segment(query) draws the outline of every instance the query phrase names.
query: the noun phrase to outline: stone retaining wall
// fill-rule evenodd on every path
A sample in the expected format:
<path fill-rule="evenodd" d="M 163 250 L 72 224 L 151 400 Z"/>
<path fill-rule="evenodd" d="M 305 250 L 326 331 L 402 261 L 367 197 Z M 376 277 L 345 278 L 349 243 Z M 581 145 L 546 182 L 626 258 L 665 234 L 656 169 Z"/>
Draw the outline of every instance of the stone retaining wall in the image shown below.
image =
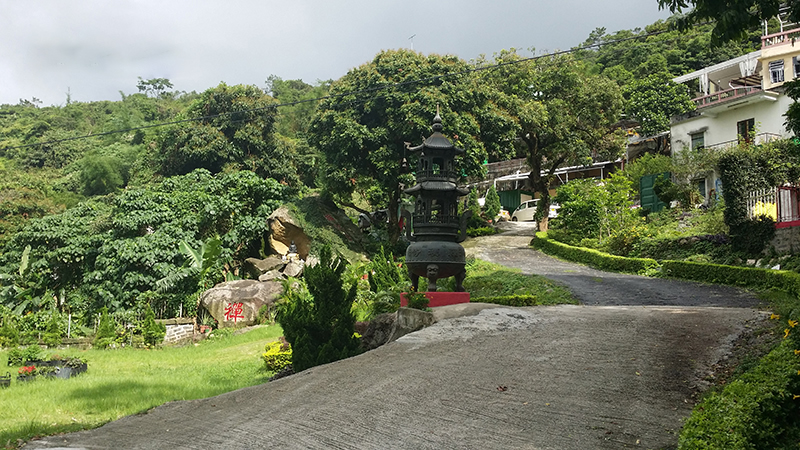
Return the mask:
<path fill-rule="evenodd" d="M 788 227 L 786 228 L 782 228 L 776 229 L 776 233 L 774 238 L 770 244 L 780 253 L 786 253 L 795 250 L 800 250 L 800 227 Z"/>
<path fill-rule="evenodd" d="M 158 320 L 158 322 L 166 324 L 166 334 L 163 342 L 166 344 L 174 344 L 184 340 L 192 339 L 194 331 L 194 323 L 193 319 L 187 318 L 178 318 L 174 319 Z"/>

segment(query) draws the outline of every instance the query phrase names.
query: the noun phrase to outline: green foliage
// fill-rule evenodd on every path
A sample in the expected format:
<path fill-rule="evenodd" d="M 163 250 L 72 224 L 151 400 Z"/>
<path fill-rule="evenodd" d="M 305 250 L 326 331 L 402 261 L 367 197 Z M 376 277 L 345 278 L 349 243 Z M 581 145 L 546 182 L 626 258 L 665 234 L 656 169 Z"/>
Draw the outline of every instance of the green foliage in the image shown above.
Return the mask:
<path fill-rule="evenodd" d="M 535 218 L 545 225 L 550 203 L 550 190 L 556 169 L 565 165 L 577 165 L 589 163 L 595 157 L 601 160 L 614 160 L 623 152 L 625 140 L 624 133 L 612 127 L 618 120 L 623 107 L 623 98 L 617 84 L 605 77 L 588 73 L 584 64 L 569 55 L 562 55 L 524 60 L 512 49 L 495 56 L 493 63 L 504 64 L 499 68 L 481 73 L 486 82 L 498 90 L 497 101 L 514 121 L 516 137 L 514 143 L 518 155 L 525 157 L 531 169 L 529 183 L 540 198 Z M 481 60 L 479 66 L 488 62 Z"/>
<path fill-rule="evenodd" d="M 285 299 L 278 311 L 276 318 L 283 328 L 287 341 L 293 346 L 292 363 L 294 369 L 298 372 L 314 366 L 353 356 L 359 352 L 359 342 L 354 336 L 355 319 L 352 310 L 357 288 L 355 284 L 347 290 L 342 284 L 342 275 L 346 268 L 346 262 L 339 256 L 333 256 L 329 246 L 324 246 L 320 253 L 320 264 L 306 269 L 304 275 L 307 285 L 307 291 L 293 285 L 291 279 L 285 284 Z"/>
<path fill-rule="evenodd" d="M 196 305 L 196 291 L 204 286 L 224 280 L 224 273 L 233 271 L 238 262 L 247 257 L 258 254 L 269 216 L 280 204 L 287 190 L 275 180 L 261 178 L 250 170 L 213 175 L 202 169 L 187 175 L 168 178 L 158 184 L 145 188 L 130 188 L 112 197 L 90 200 L 60 214 L 30 221 L 27 227 L 6 243 L 0 263 L 6 278 L 0 277 L 0 303 L 22 310 L 39 307 L 52 299 L 46 292 L 57 292 L 63 289 L 70 293 L 66 301 L 73 312 L 94 311 L 105 305 L 113 311 L 132 308 L 141 301 L 149 301 L 159 317 L 176 316 L 180 308 L 191 316 Z M 32 247 L 29 252 L 29 269 L 18 275 L 26 246 Z M 162 290 L 155 293 L 156 283 Z"/>
<path fill-rule="evenodd" d="M 472 212 L 467 222 L 467 228 L 481 228 L 485 227 L 487 223 L 482 214 L 482 209 L 478 200 L 478 194 L 476 189 L 472 188 L 470 191 L 467 202 L 467 211 Z"/>
<path fill-rule="evenodd" d="M 104 349 L 109 347 L 114 343 L 116 336 L 116 326 L 114 321 L 109 314 L 107 308 L 103 307 L 101 311 L 96 334 L 92 343 L 93 347 L 100 349 Z"/>
<path fill-rule="evenodd" d="M 741 0 L 737 1 L 729 0 L 718 1 L 704 0 L 658 0 L 660 8 L 668 8 L 673 13 L 682 13 L 685 8 L 690 12 L 676 17 L 677 29 L 688 30 L 699 24 L 706 24 L 710 22 L 714 25 L 711 37 L 711 43 L 717 46 L 726 42 L 741 39 L 747 35 L 748 30 L 760 30 L 763 22 L 771 20 L 778 16 L 784 3 L 778 0 Z M 800 20 L 800 7 L 792 2 L 788 2 L 788 21 L 795 24 Z"/>
<path fill-rule="evenodd" d="M 399 291 L 406 288 L 410 283 L 407 271 L 403 269 L 402 265 L 395 262 L 393 253 L 385 254 L 381 245 L 379 252 L 373 256 L 372 260 L 366 268 L 370 290 L 376 293 L 383 291 Z"/>
<path fill-rule="evenodd" d="M 679 438 L 678 449 L 734 449 L 787 448 L 796 447 L 800 428 L 800 407 L 793 396 L 800 388 L 800 379 L 797 374 L 800 368 L 790 340 L 785 340 L 772 351 L 752 370 L 725 386 L 723 390 L 710 393 L 696 406 L 690 418 L 686 421 Z"/>
<path fill-rule="evenodd" d="M 424 310 L 422 311 L 428 310 L 429 300 L 425 292 L 418 292 L 413 290 L 413 288 L 408 291 L 405 295 L 407 302 L 407 307 L 413 309 Z"/>
<path fill-rule="evenodd" d="M 723 185 L 723 196 L 725 204 L 725 221 L 730 229 L 731 238 L 735 247 L 752 254 L 759 254 L 771 237 L 768 229 L 770 220 L 766 218 L 749 218 L 746 201 L 748 194 L 753 191 L 770 188 L 800 179 L 800 148 L 791 140 L 783 140 L 757 146 L 744 143 L 731 149 L 719 158 L 718 168 Z"/>
<path fill-rule="evenodd" d="M 46 326 L 45 332 L 42 337 L 42 342 L 49 347 L 56 347 L 61 344 L 64 334 L 62 322 L 60 315 L 57 310 L 51 310 L 49 319 Z"/>
<path fill-rule="evenodd" d="M 788 271 L 733 266 L 685 261 L 661 261 L 662 274 L 672 277 L 704 282 L 748 287 L 754 289 L 780 289 L 795 295 L 800 295 L 800 274 Z"/>
<path fill-rule="evenodd" d="M 665 72 L 659 72 L 643 78 L 637 78 L 623 88 L 622 93 L 626 100 L 626 112 L 629 116 L 638 120 L 643 135 L 654 135 L 670 129 L 670 120 L 673 116 L 686 113 L 694 110 L 695 106 L 692 101 L 686 86 L 674 83 L 671 75 Z"/>
<path fill-rule="evenodd" d="M 487 219 L 494 221 L 497 215 L 502 207 L 499 196 L 493 184 L 489 189 L 486 195 L 485 204 L 485 215 Z"/>
<path fill-rule="evenodd" d="M 29 361 L 36 361 L 44 359 L 44 355 L 41 349 L 36 345 L 32 345 L 25 348 L 17 347 L 10 350 L 8 354 L 8 365 L 14 367 L 20 366 Z"/>
<path fill-rule="evenodd" d="M 267 371 L 276 373 L 291 365 L 292 361 L 292 351 L 291 346 L 286 340 L 278 340 L 266 344 L 265 351 L 262 355 L 265 365 Z"/>
<path fill-rule="evenodd" d="M 369 305 L 369 314 L 368 318 L 373 318 L 381 314 L 395 312 L 400 308 L 401 300 L 399 290 L 391 290 L 389 291 L 380 291 L 375 294 Z"/>
<path fill-rule="evenodd" d="M 16 316 L 9 313 L 5 313 L 2 318 L 3 319 L 2 326 L 0 326 L 0 347 L 13 347 L 19 344 L 20 338 L 19 333 L 15 325 Z"/>
<path fill-rule="evenodd" d="M 632 188 L 637 195 L 639 194 L 640 184 L 640 179 L 646 175 L 659 174 L 672 171 L 672 158 L 664 155 L 655 155 L 650 153 L 646 153 L 632 162 L 626 165 L 622 173 L 632 184 Z"/>
<path fill-rule="evenodd" d="M 114 192 L 125 184 L 125 179 L 123 171 L 122 162 L 116 158 L 111 156 L 105 156 L 94 153 L 89 153 L 80 161 L 81 169 L 79 177 L 83 193 L 88 196 L 98 195 L 102 195 Z"/>
<path fill-rule="evenodd" d="M 150 305 L 146 303 L 145 310 L 144 319 L 141 326 L 142 334 L 145 344 L 150 347 L 155 347 L 163 342 L 166 332 L 166 326 L 162 323 L 157 322 L 155 319 L 155 315 Z"/>
<path fill-rule="evenodd" d="M 535 248 L 549 254 L 564 258 L 570 261 L 579 262 L 601 270 L 620 272 L 643 274 L 651 273 L 659 268 L 659 263 L 653 259 L 643 258 L 629 258 L 608 254 L 592 249 L 577 247 L 558 242 L 547 237 L 547 233 L 538 232 L 535 238 L 531 241 L 531 245 Z"/>
<path fill-rule="evenodd" d="M 407 157 L 404 142 L 418 142 L 419 137 L 431 135 L 431 122 L 438 104 L 446 135 L 458 146 L 465 149 L 465 155 L 457 159 L 458 169 L 468 176 L 483 176 L 482 162 L 487 159 L 487 154 L 505 155 L 512 135 L 512 119 L 491 101 L 491 87 L 475 82 L 474 75 L 470 75 L 472 66 L 454 56 L 426 55 L 408 50 L 381 51 L 370 62 L 352 70 L 348 74 L 331 84 L 329 98 L 321 103 L 310 128 L 309 140 L 326 157 L 322 172 L 325 188 L 339 205 L 355 206 L 354 197 L 367 203 L 370 210 L 387 208 L 389 215 L 389 239 L 393 244 L 399 237 L 397 212 L 402 192 L 401 185 L 412 186 L 413 177 L 402 170 L 402 160 Z M 447 73 L 465 73 L 457 77 L 440 77 Z M 412 79 L 416 83 L 404 84 Z"/>
<path fill-rule="evenodd" d="M 543 277 L 532 275 L 521 274 L 519 270 L 507 268 L 503 266 L 485 261 L 476 259 L 468 261 L 466 266 L 467 274 L 464 284 L 466 291 L 471 293 L 471 302 L 497 303 L 503 304 L 535 302 L 540 305 L 571 304 L 577 303 L 568 290 L 560 285 Z"/>
<path fill-rule="evenodd" d="M 179 124 L 165 130 L 160 134 L 158 159 L 161 173 L 165 175 L 177 175 L 189 173 L 198 168 L 203 168 L 213 173 L 218 173 L 228 166 L 250 170 L 267 177 L 293 185 L 299 184 L 291 154 L 282 153 L 287 147 L 277 146 L 273 135 L 276 115 L 276 101 L 255 86 L 237 85 L 232 87 L 222 83 L 217 87 L 206 90 L 182 113 L 185 118 L 203 117 L 203 119 Z"/>
<path fill-rule="evenodd" d="M 555 199 L 561 206 L 558 219 L 553 221 L 553 228 L 560 231 L 567 240 L 574 242 L 583 238 L 592 237 L 597 239 L 602 243 L 604 239 L 624 232 L 642 221 L 633 209 L 631 181 L 623 175 L 614 172 L 610 178 L 600 182 L 591 179 L 575 180 L 560 186 L 557 191 Z"/>
<path fill-rule="evenodd" d="M 486 226 L 478 228 L 467 228 L 467 235 L 470 237 L 474 237 L 487 236 L 497 234 L 501 232 L 498 229 L 490 226 Z"/>

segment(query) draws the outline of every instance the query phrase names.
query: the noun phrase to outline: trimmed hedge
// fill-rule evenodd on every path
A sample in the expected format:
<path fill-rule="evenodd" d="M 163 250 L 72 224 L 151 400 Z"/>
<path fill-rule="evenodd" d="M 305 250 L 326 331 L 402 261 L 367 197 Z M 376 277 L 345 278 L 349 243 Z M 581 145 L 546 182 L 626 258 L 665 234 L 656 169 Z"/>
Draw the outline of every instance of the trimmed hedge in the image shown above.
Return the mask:
<path fill-rule="evenodd" d="M 543 232 L 537 232 L 535 237 L 531 242 L 531 246 L 548 254 L 558 256 L 571 261 L 582 263 L 594 268 L 601 270 L 642 274 L 659 269 L 659 264 L 656 260 L 647 258 L 627 258 L 609 254 L 592 249 L 576 247 L 555 241 L 547 238 L 547 233 Z"/>
<path fill-rule="evenodd" d="M 711 393 L 695 406 L 692 414 L 685 424 L 680 434 L 678 449 L 720 449 L 796 448 L 800 423 L 800 402 L 792 396 L 800 389 L 797 372 L 800 366 L 789 341 L 785 340 L 775 349 L 762 359 L 756 367 L 729 384 L 721 391 Z"/>
<path fill-rule="evenodd" d="M 800 295 L 800 274 L 790 271 L 731 266 L 715 264 L 683 261 L 661 261 L 662 275 L 677 278 L 704 282 L 767 289 L 774 288 L 782 290 L 796 296 Z"/>

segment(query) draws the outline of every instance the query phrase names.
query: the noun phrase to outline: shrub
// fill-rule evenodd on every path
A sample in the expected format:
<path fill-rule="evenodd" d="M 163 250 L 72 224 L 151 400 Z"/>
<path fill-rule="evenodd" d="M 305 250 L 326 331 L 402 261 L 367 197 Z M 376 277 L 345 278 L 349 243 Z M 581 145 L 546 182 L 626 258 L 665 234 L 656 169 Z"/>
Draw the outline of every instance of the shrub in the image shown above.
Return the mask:
<path fill-rule="evenodd" d="M 488 191 L 486 196 L 485 203 L 485 217 L 490 220 L 494 220 L 502 207 L 499 196 L 494 186 L 491 186 Z"/>
<path fill-rule="evenodd" d="M 538 232 L 535 237 L 531 242 L 532 246 L 546 253 L 564 258 L 571 261 L 579 262 L 598 269 L 617 272 L 638 273 L 643 274 L 652 272 L 658 269 L 659 263 L 653 259 L 643 258 L 628 258 L 612 255 L 595 250 L 571 246 L 547 238 L 547 233 Z"/>
<path fill-rule="evenodd" d="M 43 343 L 49 347 L 55 347 L 61 344 L 64 333 L 62 327 L 60 315 L 56 310 L 51 310 L 50 319 L 48 320 L 45 332 L 42 338 Z"/>
<path fill-rule="evenodd" d="M 301 371 L 314 366 L 353 356 L 360 351 L 360 343 L 354 336 L 355 317 L 351 311 L 356 294 L 357 285 L 353 284 L 347 291 L 342 284 L 342 275 L 346 268 L 346 262 L 339 256 L 333 257 L 330 247 L 326 245 L 320 250 L 320 263 L 313 267 L 307 268 L 304 275 L 307 285 L 307 291 L 295 286 L 295 281 L 287 280 L 284 292 L 284 302 L 280 305 L 276 318 L 283 329 L 287 340 L 292 346 L 292 364 L 295 371 Z"/>
<path fill-rule="evenodd" d="M 489 226 L 486 226 L 478 228 L 467 228 L 467 235 L 470 237 L 474 237 L 487 236 L 496 234 L 501 232 L 499 230 L 493 227 Z"/>
<path fill-rule="evenodd" d="M 20 366 L 27 361 L 35 361 L 43 359 L 43 355 L 40 348 L 34 345 L 23 348 L 17 347 L 9 351 L 8 360 L 8 366 Z"/>
<path fill-rule="evenodd" d="M 19 333 L 14 322 L 16 318 L 14 315 L 8 314 L 3 317 L 3 323 L 0 329 L 0 347 L 13 347 L 19 344 Z"/>
<path fill-rule="evenodd" d="M 407 302 L 407 307 L 414 309 L 423 310 L 423 311 L 427 309 L 429 304 L 429 300 L 424 292 L 416 292 L 411 288 L 405 295 Z"/>
<path fill-rule="evenodd" d="M 732 449 L 789 448 L 789 443 L 795 447 L 798 438 L 800 405 L 793 396 L 800 388 L 797 359 L 788 339 L 763 358 L 755 368 L 729 384 L 720 392 L 712 392 L 696 405 L 692 415 L 687 421 L 679 437 L 679 449 Z"/>
<path fill-rule="evenodd" d="M 292 359 L 292 352 L 291 345 L 282 336 L 280 340 L 268 343 L 265 347 L 265 351 L 262 355 L 267 370 L 276 373 L 291 365 Z"/>
<path fill-rule="evenodd" d="M 800 295 L 800 274 L 788 271 L 733 266 L 692 262 L 688 261 L 661 261 L 662 275 L 672 277 L 705 282 L 767 289 L 772 288 L 783 290 L 794 295 Z"/>
<path fill-rule="evenodd" d="M 97 332 L 93 341 L 93 347 L 102 349 L 107 348 L 114 343 L 116 336 L 116 326 L 113 320 L 109 314 L 107 308 L 104 306 L 101 310 L 101 315 L 99 320 Z"/>
<path fill-rule="evenodd" d="M 144 319 L 142 325 L 142 333 L 145 344 L 150 347 L 155 347 L 163 342 L 166 332 L 166 328 L 165 324 L 157 322 L 155 319 L 155 315 L 150 305 L 146 303 Z"/>
<path fill-rule="evenodd" d="M 395 312 L 400 306 L 400 293 L 393 291 L 379 291 L 375 296 L 370 304 L 369 309 L 370 307 L 369 316 L 370 318 L 375 317 L 381 314 Z"/>
<path fill-rule="evenodd" d="M 403 289 L 411 283 L 407 272 L 402 265 L 394 262 L 394 255 L 390 252 L 386 254 L 382 245 L 379 251 L 374 255 L 372 260 L 367 267 L 369 285 L 372 292 L 377 292 L 389 290 Z"/>

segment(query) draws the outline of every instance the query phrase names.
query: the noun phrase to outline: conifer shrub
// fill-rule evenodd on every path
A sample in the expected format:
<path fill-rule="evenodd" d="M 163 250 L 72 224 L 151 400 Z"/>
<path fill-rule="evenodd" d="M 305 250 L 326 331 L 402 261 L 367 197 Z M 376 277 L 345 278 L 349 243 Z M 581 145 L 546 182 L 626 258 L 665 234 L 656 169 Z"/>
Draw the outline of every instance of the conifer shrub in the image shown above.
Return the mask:
<path fill-rule="evenodd" d="M 103 349 L 107 348 L 114 343 L 116 335 L 116 326 L 114 320 L 109 314 L 107 308 L 103 307 L 101 310 L 101 314 L 96 335 L 93 341 L 93 346 L 96 348 Z"/>
<path fill-rule="evenodd" d="M 15 316 L 8 314 L 3 317 L 2 327 L 0 325 L 0 347 L 14 347 L 18 345 L 20 340 L 19 337 L 19 333 L 14 322 L 15 320 Z"/>
<path fill-rule="evenodd" d="M 56 347 L 62 343 L 64 333 L 58 311 L 52 310 L 46 326 L 45 332 L 42 337 L 43 343 L 49 347 Z"/>
<path fill-rule="evenodd" d="M 157 322 L 155 319 L 155 315 L 150 305 L 146 303 L 144 319 L 142 325 L 142 333 L 145 345 L 153 348 L 163 342 L 166 332 L 166 326 L 162 323 Z"/>
<path fill-rule="evenodd" d="M 485 203 L 485 217 L 490 220 L 495 220 L 497 215 L 502 207 L 499 196 L 494 186 L 491 186 L 487 193 Z"/>
<path fill-rule="evenodd" d="M 342 284 L 342 275 L 346 268 L 346 262 L 341 256 L 332 254 L 330 247 L 326 245 L 320 251 L 320 264 L 306 269 L 304 274 L 307 290 L 293 280 L 286 280 L 284 299 L 278 310 L 276 318 L 284 331 L 285 336 L 292 348 L 292 365 L 295 371 L 299 372 L 308 368 L 356 355 L 360 350 L 360 342 L 355 336 L 355 318 L 352 312 L 352 306 L 356 296 L 357 285 L 353 284 L 348 290 Z"/>

